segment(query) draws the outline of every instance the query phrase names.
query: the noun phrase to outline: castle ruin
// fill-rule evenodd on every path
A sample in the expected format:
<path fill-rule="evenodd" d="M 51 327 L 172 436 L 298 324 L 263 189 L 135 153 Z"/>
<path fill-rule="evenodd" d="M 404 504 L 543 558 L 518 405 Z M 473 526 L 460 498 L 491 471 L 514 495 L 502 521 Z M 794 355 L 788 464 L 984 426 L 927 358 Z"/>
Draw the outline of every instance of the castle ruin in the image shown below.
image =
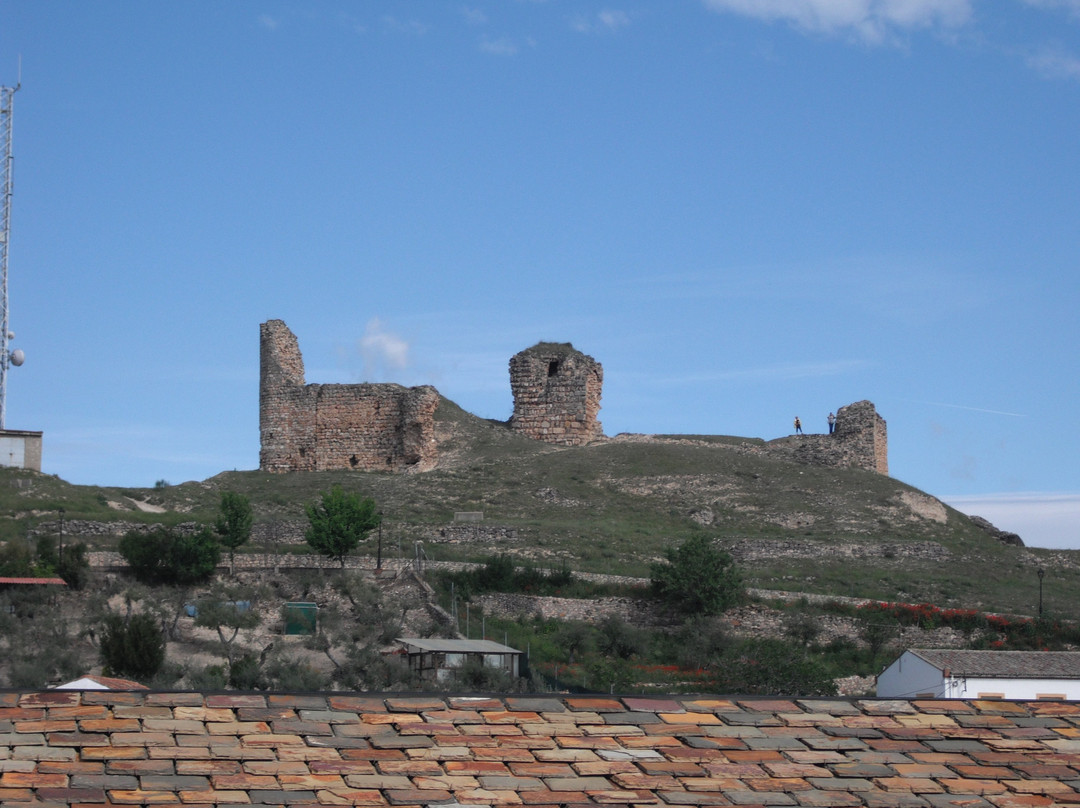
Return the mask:
<path fill-rule="evenodd" d="M 820 466 L 854 467 L 888 476 L 888 455 L 886 422 L 876 411 L 874 404 L 866 399 L 839 408 L 836 413 L 836 428 L 833 434 L 812 434 L 793 436 L 768 443 L 769 449 L 782 451 L 793 446 L 791 452 L 793 459 L 804 464 Z"/>
<path fill-rule="evenodd" d="M 511 428 L 531 438 L 558 445 L 575 446 L 584 445 L 603 437 L 602 427 L 598 419 L 603 380 L 602 366 L 591 357 L 577 350 L 569 343 L 550 343 L 542 342 L 515 355 L 509 362 L 510 380 L 514 401 L 514 412 L 509 424 Z"/>
<path fill-rule="evenodd" d="M 296 338 L 282 320 L 270 320 L 260 325 L 260 470 L 278 473 L 340 469 L 401 471 L 433 469 L 438 457 L 433 418 L 440 396 L 432 386 L 407 388 L 394 384 L 306 384 L 303 361 Z"/>
<path fill-rule="evenodd" d="M 435 467 L 439 458 L 433 418 L 441 396 L 431 385 L 408 388 L 395 384 L 307 384 L 297 339 L 282 320 L 270 320 L 260 325 L 260 471 L 276 472 L 337 470 L 426 471 Z M 582 446 L 604 438 L 599 413 L 604 370 L 598 362 L 567 343 L 540 343 L 515 355 L 508 361 L 514 408 L 508 427 L 530 438 L 558 446 Z M 888 476 L 886 423 L 869 400 L 838 408 L 835 433 L 790 436 L 767 442 L 763 448 L 768 454 L 809 465 L 858 468 Z"/>

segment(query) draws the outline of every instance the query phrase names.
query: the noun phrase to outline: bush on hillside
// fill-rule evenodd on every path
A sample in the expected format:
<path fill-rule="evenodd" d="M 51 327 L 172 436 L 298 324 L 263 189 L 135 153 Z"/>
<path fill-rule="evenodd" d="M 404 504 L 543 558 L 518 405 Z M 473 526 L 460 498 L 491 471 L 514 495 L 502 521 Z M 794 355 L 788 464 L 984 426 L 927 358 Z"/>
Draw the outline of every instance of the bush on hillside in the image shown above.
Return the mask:
<path fill-rule="evenodd" d="M 206 527 L 194 534 L 182 534 L 167 527 L 159 526 L 146 534 L 136 531 L 129 532 L 121 540 L 118 549 L 138 580 L 149 585 L 160 584 L 185 585 L 206 581 L 213 573 L 220 558 L 220 548 L 214 535 Z"/>
<path fill-rule="evenodd" d="M 667 561 L 653 565 L 651 578 L 654 593 L 686 613 L 712 615 L 719 614 L 740 602 L 744 595 L 742 577 L 730 554 L 715 547 L 712 540 L 702 534 L 689 539 L 677 548 L 669 548 L 666 552 Z"/>
<path fill-rule="evenodd" d="M 106 617 L 101 634 L 100 653 L 104 672 L 109 675 L 131 678 L 140 681 L 151 680 L 165 661 L 165 639 L 153 616 L 145 614 L 134 614 L 127 618 L 116 615 Z"/>

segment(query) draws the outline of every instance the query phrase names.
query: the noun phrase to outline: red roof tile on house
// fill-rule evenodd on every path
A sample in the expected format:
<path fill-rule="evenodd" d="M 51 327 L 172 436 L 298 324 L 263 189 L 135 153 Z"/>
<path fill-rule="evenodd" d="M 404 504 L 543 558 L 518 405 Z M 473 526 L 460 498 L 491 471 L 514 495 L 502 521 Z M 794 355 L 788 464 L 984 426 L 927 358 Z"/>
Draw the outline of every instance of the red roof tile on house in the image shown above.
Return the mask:
<path fill-rule="evenodd" d="M 45 578 L 21 577 L 0 577 L 0 585 L 48 585 L 67 586 L 66 582 L 61 578 L 57 577 Z"/>
<path fill-rule="evenodd" d="M 138 682 L 120 678 L 97 675 L 86 675 L 76 680 L 58 686 L 54 689 L 67 690 L 108 690 L 117 691 L 148 690 L 146 686 Z"/>
<path fill-rule="evenodd" d="M 0 691 L 0 805 L 101 807 L 122 805 L 231 806 L 553 806 L 879 806 L 889 808 L 1052 806 L 1080 804 L 1080 704 L 1068 702 L 941 701 L 665 697 L 463 696 L 337 693 L 305 694 L 73 691 Z"/>

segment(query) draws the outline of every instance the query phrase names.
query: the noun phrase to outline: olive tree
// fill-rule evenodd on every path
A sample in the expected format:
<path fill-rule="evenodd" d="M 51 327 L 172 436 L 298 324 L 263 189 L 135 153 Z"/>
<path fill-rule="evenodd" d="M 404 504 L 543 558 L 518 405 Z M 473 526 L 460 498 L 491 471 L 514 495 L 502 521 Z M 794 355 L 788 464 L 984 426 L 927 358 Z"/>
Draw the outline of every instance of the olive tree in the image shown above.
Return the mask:
<path fill-rule="evenodd" d="M 206 527 L 197 533 L 187 534 L 162 526 L 157 526 L 146 534 L 136 531 L 129 532 L 121 539 L 118 549 L 138 580 L 148 584 L 171 584 L 182 585 L 195 583 L 206 580 L 213 574 L 220 556 L 220 549 L 214 536 Z"/>

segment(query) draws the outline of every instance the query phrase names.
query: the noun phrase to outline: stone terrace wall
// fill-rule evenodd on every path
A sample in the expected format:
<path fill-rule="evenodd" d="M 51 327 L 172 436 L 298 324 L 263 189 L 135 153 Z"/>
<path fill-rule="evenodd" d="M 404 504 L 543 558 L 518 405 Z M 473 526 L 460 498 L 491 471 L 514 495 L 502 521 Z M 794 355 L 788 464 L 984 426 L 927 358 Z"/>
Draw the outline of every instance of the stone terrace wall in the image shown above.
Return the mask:
<path fill-rule="evenodd" d="M 514 412 L 510 422 L 512 428 L 534 439 L 554 444 L 576 446 L 583 445 L 603 437 L 602 426 L 597 419 L 602 391 L 603 367 L 591 357 L 577 351 L 570 343 L 540 343 L 511 357 L 509 364 L 511 386 L 514 399 Z"/>
<path fill-rule="evenodd" d="M 394 384 L 305 384 L 303 363 L 296 338 L 282 320 L 270 320 L 260 326 L 260 431 L 261 435 L 260 470 L 273 472 L 310 471 L 342 469 L 404 471 L 432 469 L 438 459 L 433 417 L 440 397 L 432 386 L 407 388 Z"/>

